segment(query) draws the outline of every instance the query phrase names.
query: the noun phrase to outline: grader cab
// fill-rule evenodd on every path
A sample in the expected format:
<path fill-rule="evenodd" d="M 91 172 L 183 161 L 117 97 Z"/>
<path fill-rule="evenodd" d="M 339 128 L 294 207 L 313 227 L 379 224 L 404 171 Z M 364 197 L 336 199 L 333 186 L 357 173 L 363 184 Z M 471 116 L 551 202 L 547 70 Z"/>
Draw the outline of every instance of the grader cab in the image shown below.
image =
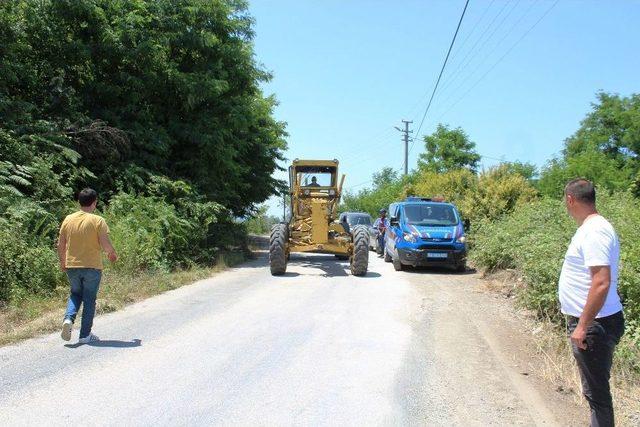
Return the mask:
<path fill-rule="evenodd" d="M 272 228 L 270 239 L 270 267 L 272 276 L 285 274 L 290 253 L 301 252 L 334 254 L 339 259 L 350 259 L 351 274 L 358 276 L 365 275 L 368 267 L 369 235 L 367 226 L 356 226 L 347 231 L 342 224 L 337 221 L 337 209 L 345 177 L 343 174 L 338 184 L 338 160 L 301 160 L 295 159 L 289 169 L 291 207 L 291 216 L 289 222 L 277 224 Z"/>

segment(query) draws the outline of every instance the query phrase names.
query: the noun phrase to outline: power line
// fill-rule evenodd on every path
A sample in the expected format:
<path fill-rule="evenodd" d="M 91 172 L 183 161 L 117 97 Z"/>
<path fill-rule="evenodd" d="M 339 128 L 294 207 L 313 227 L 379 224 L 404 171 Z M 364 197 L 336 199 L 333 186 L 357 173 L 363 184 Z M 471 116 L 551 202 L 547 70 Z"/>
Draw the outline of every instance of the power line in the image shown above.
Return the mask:
<path fill-rule="evenodd" d="M 368 151 L 372 147 L 371 143 L 375 142 L 378 146 L 388 141 L 388 137 L 392 132 L 393 128 L 389 127 L 384 129 L 370 137 L 364 139 L 364 141 L 368 141 L 372 142 L 368 144 L 364 144 L 364 148 L 365 146 Z M 350 158 L 356 156 L 362 152 L 362 147 L 356 145 L 356 147 L 345 152 L 341 159 Z"/>
<path fill-rule="evenodd" d="M 454 56 L 455 58 L 457 52 L 460 52 L 467 42 L 472 34 L 474 33 L 479 24 L 483 19 L 493 4 L 496 0 L 492 0 L 487 6 L 484 11 L 480 17 L 475 23 L 471 30 L 463 40 L 458 46 L 456 52 L 454 52 Z"/>
<path fill-rule="evenodd" d="M 484 10 L 480 17 L 475 23 L 471 30 L 466 36 L 464 40 L 458 45 L 456 52 L 453 53 L 453 58 L 455 58 L 457 53 L 461 51 L 463 47 L 469 39 L 470 37 L 475 31 L 479 24 L 484 18 L 487 13 L 493 4 L 497 0 L 492 0 Z M 416 102 L 409 110 L 407 116 L 411 116 L 416 109 L 423 101 L 429 94 L 430 90 L 427 90 Z"/>
<path fill-rule="evenodd" d="M 372 178 L 371 180 L 366 181 L 350 186 L 345 187 L 345 190 L 347 190 L 355 188 L 369 183 L 373 182 Z"/>
<path fill-rule="evenodd" d="M 394 130 L 390 127 L 387 131 L 384 138 L 380 139 L 375 143 L 372 143 L 364 149 L 360 149 L 355 151 L 351 154 L 340 158 L 342 164 L 349 164 L 352 162 L 356 162 L 361 163 L 372 159 L 381 156 L 377 149 L 389 144 L 391 132 Z"/>
<path fill-rule="evenodd" d="M 418 137 L 418 133 L 424 123 L 427 114 L 433 101 L 436 92 L 451 53 L 463 19 L 469 3 L 469 0 L 467 0 L 456 29 L 439 75 L 421 121 L 415 138 L 412 138 L 412 143 L 409 151 L 411 151 Z M 543 15 L 538 21 L 521 36 L 519 40 L 514 43 L 509 49 L 478 81 L 459 99 L 453 104 L 450 107 L 441 117 L 443 116 L 462 100 L 480 81 L 502 61 L 513 49 L 550 11 L 560 1 L 557 0 Z M 475 47 L 483 38 L 485 34 L 489 31 L 493 24 L 500 16 L 506 8 L 507 4 L 505 4 L 483 32 L 470 51 L 459 64 L 452 75 L 456 74 L 469 55 L 475 51 Z M 459 46 L 457 51 L 460 52 L 462 48 L 473 33 L 488 11 L 495 0 L 493 0 L 487 7 L 480 18 L 476 22 L 473 28 Z M 507 17 L 512 13 L 515 8 L 515 5 L 507 14 L 484 42 L 480 48 L 484 48 L 484 46 L 493 36 L 498 29 L 503 24 Z M 380 146 L 387 143 L 386 138 L 386 132 L 382 131 L 376 135 L 375 140 L 379 141 L 376 145 Z M 532 8 L 530 7 L 520 18 L 501 40 L 498 44 L 499 45 L 503 42 L 507 35 L 510 34 L 515 27 L 528 12 Z M 351 189 L 373 182 L 373 180 L 369 180 L 352 186 L 346 187 Z M 498 161 L 503 161 L 505 160 L 481 155 L 481 157 Z M 358 158 L 357 154 L 359 150 L 355 149 L 354 153 Z M 449 87 L 451 82 L 448 82 L 447 87 Z M 495 52 L 495 47 L 491 52 Z M 471 75 L 476 74 L 473 71 Z M 382 136 L 381 140 L 377 138 L 380 137 Z M 476 55 L 472 55 L 473 58 Z M 412 110 L 416 107 L 414 106 Z M 516 5 L 519 3 L 519 0 Z"/>
<path fill-rule="evenodd" d="M 445 115 L 459 103 L 463 99 L 506 57 L 528 34 L 546 17 L 557 4 L 560 0 L 556 0 L 540 17 L 536 22 L 525 31 L 522 35 L 493 65 L 470 87 L 459 99 L 449 106 L 449 108 L 442 113 L 443 114 L 438 117 L 441 118 Z"/>
<path fill-rule="evenodd" d="M 455 32 L 451 42 L 446 56 L 441 69 L 432 93 L 429 101 L 417 130 L 415 134 L 417 138 L 429 110 L 434 97 L 436 92 L 441 78 L 453 47 L 461 25 L 466 11 L 470 0 L 466 0 L 464 8 L 461 15 Z"/>
<path fill-rule="evenodd" d="M 533 8 L 539 0 L 537 0 L 532 2 L 528 8 L 524 12 L 513 24 L 488 54 L 484 55 L 483 57 L 476 66 L 474 70 L 468 74 L 466 78 L 454 89 L 449 93 L 451 94 L 446 96 L 450 98 L 466 85 L 470 80 L 481 68 L 486 61 L 493 56 L 493 55 L 503 43 L 519 25 L 524 18 Z M 441 97 L 444 92 L 445 93 L 450 84 L 448 84 L 441 90 Z"/>
<path fill-rule="evenodd" d="M 441 90 L 441 93 L 446 90 L 461 76 L 463 71 L 469 66 L 478 55 L 493 38 L 498 31 L 517 7 L 521 0 L 513 1 L 513 7 L 507 11 L 507 12 L 489 35 L 476 50 L 477 42 L 474 46 L 468 53 L 455 70 L 448 76 L 448 80 Z M 484 55 L 482 62 L 486 59 L 488 55 Z M 509 4 L 505 2 L 505 6 Z"/>

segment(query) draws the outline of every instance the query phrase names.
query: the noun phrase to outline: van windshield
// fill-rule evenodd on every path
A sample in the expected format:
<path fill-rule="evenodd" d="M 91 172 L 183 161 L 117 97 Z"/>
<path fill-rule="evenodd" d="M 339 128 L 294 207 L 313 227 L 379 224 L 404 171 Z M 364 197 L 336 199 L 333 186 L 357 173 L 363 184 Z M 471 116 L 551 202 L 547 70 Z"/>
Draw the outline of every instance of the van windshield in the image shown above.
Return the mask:
<path fill-rule="evenodd" d="M 421 203 L 423 204 L 407 205 L 404 206 L 404 210 L 406 222 L 413 225 L 434 226 L 453 226 L 458 224 L 458 219 L 453 207 L 445 204 L 431 204 Z"/>

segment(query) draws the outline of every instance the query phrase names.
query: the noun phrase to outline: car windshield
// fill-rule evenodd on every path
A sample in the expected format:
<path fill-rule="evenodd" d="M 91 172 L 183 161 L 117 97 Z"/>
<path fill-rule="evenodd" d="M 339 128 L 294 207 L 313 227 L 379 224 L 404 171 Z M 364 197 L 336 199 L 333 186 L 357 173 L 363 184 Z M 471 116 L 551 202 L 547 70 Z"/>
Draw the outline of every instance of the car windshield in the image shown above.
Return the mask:
<path fill-rule="evenodd" d="M 457 225 L 458 219 L 454 209 L 452 206 L 444 204 L 424 204 L 406 205 L 405 204 L 404 211 L 406 218 L 406 222 L 413 225 L 436 226 L 450 226 Z"/>
<path fill-rule="evenodd" d="M 368 215 L 357 214 L 347 215 L 347 222 L 351 225 L 370 225 L 372 224 L 371 217 Z"/>

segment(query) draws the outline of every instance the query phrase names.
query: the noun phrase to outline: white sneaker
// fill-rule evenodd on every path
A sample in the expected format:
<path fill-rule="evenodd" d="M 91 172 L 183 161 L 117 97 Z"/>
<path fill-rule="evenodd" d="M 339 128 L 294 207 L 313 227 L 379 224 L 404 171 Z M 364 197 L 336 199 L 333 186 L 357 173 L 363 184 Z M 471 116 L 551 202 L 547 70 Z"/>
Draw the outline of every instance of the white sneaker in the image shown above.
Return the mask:
<path fill-rule="evenodd" d="M 63 322 L 62 328 L 61 337 L 63 340 L 68 341 L 71 339 L 71 335 L 73 323 L 70 319 L 65 319 Z"/>
<path fill-rule="evenodd" d="M 100 341 L 99 337 L 95 335 L 92 333 L 90 333 L 90 335 L 86 337 L 78 339 L 78 343 L 83 344 L 87 344 L 93 342 Z"/>

